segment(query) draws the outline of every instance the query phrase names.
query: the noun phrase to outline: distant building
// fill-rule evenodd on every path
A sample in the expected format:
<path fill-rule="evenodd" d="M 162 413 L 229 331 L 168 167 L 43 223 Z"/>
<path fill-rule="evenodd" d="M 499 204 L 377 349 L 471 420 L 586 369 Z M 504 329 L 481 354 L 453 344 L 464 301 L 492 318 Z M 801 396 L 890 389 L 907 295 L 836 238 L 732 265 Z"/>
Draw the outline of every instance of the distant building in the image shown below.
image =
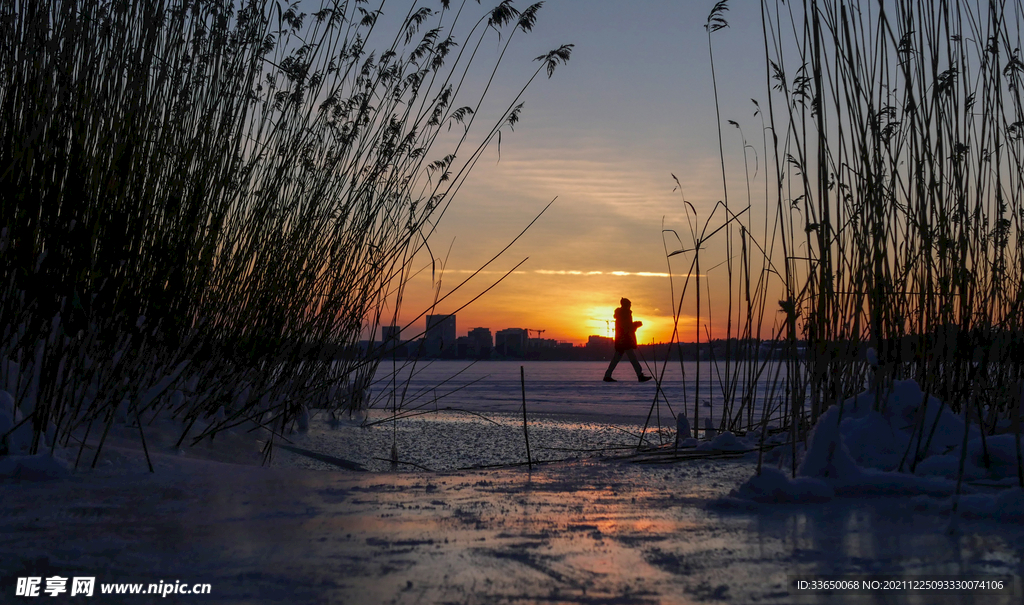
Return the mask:
<path fill-rule="evenodd" d="M 455 357 L 459 359 L 471 359 L 476 357 L 476 352 L 475 343 L 467 336 L 461 336 L 456 339 L 456 350 Z"/>
<path fill-rule="evenodd" d="M 558 346 L 557 340 L 553 339 L 531 338 L 529 341 L 529 347 L 531 350 L 540 349 L 552 349 Z"/>
<path fill-rule="evenodd" d="M 401 328 L 397 326 L 382 326 L 381 330 L 382 334 L 382 342 L 387 343 L 390 341 L 400 341 Z"/>
<path fill-rule="evenodd" d="M 446 353 L 454 356 L 456 352 L 456 315 L 426 315 L 427 329 L 425 335 L 426 355 L 431 356 L 439 356 Z"/>
<path fill-rule="evenodd" d="M 406 342 L 406 350 L 409 357 L 421 358 L 426 356 L 426 350 L 425 339 L 421 338 L 416 340 Z"/>
<path fill-rule="evenodd" d="M 382 346 L 385 354 L 389 356 L 402 357 L 406 356 L 407 352 L 405 344 L 401 342 L 401 328 L 398 326 L 382 326 Z"/>
<path fill-rule="evenodd" d="M 489 357 L 494 344 L 491 331 L 488 328 L 479 327 L 469 330 L 467 337 L 471 343 L 469 347 L 471 351 L 468 356 L 480 359 L 485 359 Z"/>
<path fill-rule="evenodd" d="M 495 349 L 498 354 L 511 357 L 524 357 L 527 351 L 527 344 L 529 340 L 528 330 L 519 328 L 510 328 L 498 331 L 495 335 Z"/>
<path fill-rule="evenodd" d="M 586 354 L 588 359 L 599 360 L 610 359 L 614 351 L 614 339 L 597 335 L 590 335 L 585 347 Z"/>

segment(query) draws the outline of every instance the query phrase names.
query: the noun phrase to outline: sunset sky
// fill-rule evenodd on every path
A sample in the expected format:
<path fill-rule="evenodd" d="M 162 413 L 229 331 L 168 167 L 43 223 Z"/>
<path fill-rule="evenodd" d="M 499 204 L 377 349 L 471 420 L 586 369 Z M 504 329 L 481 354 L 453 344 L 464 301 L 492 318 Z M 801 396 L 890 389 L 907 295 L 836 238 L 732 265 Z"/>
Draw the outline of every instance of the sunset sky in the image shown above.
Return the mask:
<path fill-rule="evenodd" d="M 684 214 L 684 197 L 696 208 L 702 223 L 723 193 L 708 37 L 703 26 L 714 3 L 653 0 L 625 3 L 615 0 L 548 0 L 540 12 L 536 30 L 512 43 L 516 54 L 506 57 L 492 101 L 508 103 L 538 64 L 531 59 L 565 43 L 575 44 L 569 64 L 559 67 L 551 80 L 540 77 L 526 95 L 522 121 L 502 138 L 499 162 L 496 144 L 486 151 L 429 243 L 437 259 L 447 258 L 440 289 L 444 294 L 506 245 L 555 197 L 552 207 L 507 253 L 435 310 L 438 315 L 454 311 L 522 260 L 529 258 L 514 274 L 457 315 L 458 336 L 479 325 L 495 331 L 511 326 L 545 331 L 542 337 L 581 343 L 591 334 L 606 335 L 621 296 L 632 299 L 635 319 L 645 322 L 637 336 L 640 343 L 669 341 L 672 333 L 672 303 L 665 246 L 671 251 L 680 247 L 672 237 L 663 245 L 662 224 L 686 239 L 690 234 Z M 757 3 L 735 2 L 726 16 L 730 27 L 712 34 L 732 206 L 739 209 L 747 202 L 740 131 L 726 122 L 736 121 L 759 157 L 748 149 L 749 171 L 763 177 L 762 128 L 751 99 L 766 99 L 760 13 Z M 401 313 L 407 322 L 431 305 L 432 295 L 429 268 L 413 282 Z M 710 271 L 712 310 L 724 310 L 724 265 Z M 684 305 L 681 341 L 694 340 L 692 288 Z M 711 245 L 702 260 L 704 270 L 725 260 L 725 253 Z M 677 276 L 688 270 L 692 254 L 675 255 L 671 269 Z M 722 311 L 709 327 L 718 336 L 725 319 Z M 674 191 L 673 173 L 678 177 L 683 191 Z M 422 330 L 423 318 L 404 334 Z M 427 267 L 431 260 L 425 255 L 418 264 Z M 397 2 L 392 11 L 408 6 Z"/>

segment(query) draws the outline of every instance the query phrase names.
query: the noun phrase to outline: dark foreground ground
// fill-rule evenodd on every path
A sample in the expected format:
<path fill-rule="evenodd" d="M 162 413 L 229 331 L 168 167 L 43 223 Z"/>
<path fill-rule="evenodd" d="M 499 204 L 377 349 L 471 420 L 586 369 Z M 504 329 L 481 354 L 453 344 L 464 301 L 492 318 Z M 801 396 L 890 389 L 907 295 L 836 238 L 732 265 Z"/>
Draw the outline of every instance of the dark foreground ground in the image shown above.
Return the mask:
<path fill-rule="evenodd" d="M 60 480 L 0 482 L 0 603 L 28 603 L 487 603 L 1020 603 L 1024 530 L 982 521 L 962 522 L 959 536 L 943 533 L 949 517 L 931 509 L 925 498 L 836 500 L 824 505 L 737 507 L 708 505 L 753 474 L 753 461 L 694 461 L 666 466 L 646 466 L 605 460 L 549 465 L 538 468 L 441 474 L 324 472 L 221 464 L 166 455 L 158 458 L 155 476 L 123 461 L 103 471 L 81 472 Z M 793 575 L 886 574 L 911 578 L 1016 576 L 1015 594 L 997 596 L 976 592 L 888 590 L 861 595 L 800 592 L 791 585 Z M 210 583 L 211 595 L 121 595 L 17 597 L 17 577 L 52 577 L 96 576 L 96 584 L 116 582 Z"/>

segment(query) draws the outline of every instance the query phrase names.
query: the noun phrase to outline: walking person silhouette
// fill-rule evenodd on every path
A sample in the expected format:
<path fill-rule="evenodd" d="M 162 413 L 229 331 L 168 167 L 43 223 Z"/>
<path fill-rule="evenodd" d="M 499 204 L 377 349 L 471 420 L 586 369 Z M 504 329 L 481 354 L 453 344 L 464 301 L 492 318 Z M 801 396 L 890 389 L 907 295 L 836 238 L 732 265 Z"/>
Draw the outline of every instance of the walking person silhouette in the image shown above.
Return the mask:
<path fill-rule="evenodd" d="M 633 321 L 630 299 L 621 298 L 619 307 L 614 311 L 615 323 L 615 337 L 614 341 L 615 353 L 607 369 L 603 379 L 606 382 L 617 382 L 611 375 L 624 354 L 627 355 L 636 373 L 639 382 L 649 381 L 653 377 L 644 375 L 641 367 L 634 352 L 638 347 L 636 337 L 636 329 L 643 325 L 641 321 Z"/>

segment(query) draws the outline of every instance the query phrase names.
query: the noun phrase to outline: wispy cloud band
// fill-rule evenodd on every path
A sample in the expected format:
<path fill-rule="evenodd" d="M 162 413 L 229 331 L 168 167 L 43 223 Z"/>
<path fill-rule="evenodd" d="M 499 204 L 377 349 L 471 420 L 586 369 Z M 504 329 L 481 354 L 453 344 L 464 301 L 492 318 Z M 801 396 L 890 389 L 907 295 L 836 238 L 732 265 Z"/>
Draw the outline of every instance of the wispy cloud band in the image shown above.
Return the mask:
<path fill-rule="evenodd" d="M 667 273 L 657 272 L 602 271 L 564 270 L 537 269 L 530 271 L 522 271 L 519 273 L 532 273 L 540 275 L 559 275 L 582 276 L 651 277 L 666 278 L 671 276 Z M 444 273 L 467 274 L 471 274 L 475 271 L 466 269 L 445 269 Z M 503 274 L 503 271 L 486 270 L 478 272 L 481 274 Z"/>

